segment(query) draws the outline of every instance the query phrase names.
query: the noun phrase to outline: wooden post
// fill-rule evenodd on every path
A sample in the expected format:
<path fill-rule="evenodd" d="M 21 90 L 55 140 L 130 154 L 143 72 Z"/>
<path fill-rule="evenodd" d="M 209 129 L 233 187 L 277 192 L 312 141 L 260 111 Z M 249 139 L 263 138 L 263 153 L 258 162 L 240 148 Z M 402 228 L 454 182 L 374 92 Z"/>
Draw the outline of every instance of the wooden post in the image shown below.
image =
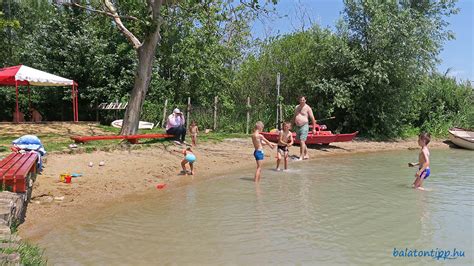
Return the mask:
<path fill-rule="evenodd" d="M 187 122 L 186 125 L 190 125 L 191 123 L 190 117 L 191 103 L 191 99 L 192 98 L 188 97 L 187 107 L 187 111 L 186 118 L 185 118 Z"/>
<path fill-rule="evenodd" d="M 165 122 L 166 124 L 166 118 L 167 112 L 166 114 L 168 101 L 166 98 L 165 100 L 163 112 L 163 116 L 162 125 L 163 129 L 166 125 Z"/>
<path fill-rule="evenodd" d="M 283 128 L 284 116 L 282 108 L 282 104 L 280 102 L 279 106 L 280 114 L 280 128 L 281 126 L 280 130 L 284 129 Z"/>
<path fill-rule="evenodd" d="M 218 98 L 219 97 L 215 96 L 214 101 L 214 121 L 213 130 L 215 131 L 217 127 L 217 108 Z"/>
<path fill-rule="evenodd" d="M 281 130 L 280 121 L 281 114 L 280 110 L 280 74 L 278 71 L 277 76 L 277 99 L 276 106 L 277 104 L 276 113 L 276 128 L 279 130 Z"/>
<path fill-rule="evenodd" d="M 246 129 L 246 134 L 249 134 L 249 130 L 250 116 L 250 97 L 247 97 L 247 114 Z"/>

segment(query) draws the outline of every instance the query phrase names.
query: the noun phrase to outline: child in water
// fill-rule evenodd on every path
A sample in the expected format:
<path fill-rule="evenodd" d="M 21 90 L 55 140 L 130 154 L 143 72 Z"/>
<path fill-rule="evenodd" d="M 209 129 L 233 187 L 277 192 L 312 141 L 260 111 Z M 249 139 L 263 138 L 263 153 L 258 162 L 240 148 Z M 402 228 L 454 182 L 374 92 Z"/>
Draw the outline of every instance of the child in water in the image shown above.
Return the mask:
<path fill-rule="evenodd" d="M 293 145 L 293 139 L 292 132 L 290 132 L 291 124 L 292 123 L 286 122 L 284 123 L 283 124 L 283 129 L 279 134 L 279 140 L 277 146 L 277 161 L 276 170 L 280 172 L 280 162 L 283 155 L 284 161 L 284 169 L 287 170 L 288 160 L 289 151 L 288 148 Z"/>
<path fill-rule="evenodd" d="M 186 164 L 189 163 L 190 169 L 190 174 L 193 175 L 195 174 L 194 170 L 193 165 L 196 160 L 196 156 L 194 155 L 192 150 L 191 147 L 189 147 L 185 149 L 184 148 L 182 152 L 184 156 L 183 160 L 181 162 L 182 169 L 181 173 L 185 175 L 189 174 L 188 173 L 186 168 Z"/>
<path fill-rule="evenodd" d="M 255 182 L 259 182 L 260 178 L 261 168 L 264 157 L 263 147 L 263 143 L 268 145 L 273 149 L 275 145 L 275 144 L 268 141 L 264 136 L 259 133 L 263 131 L 264 126 L 263 122 L 259 121 L 258 121 L 255 126 L 254 131 L 252 135 L 252 141 L 255 149 L 254 154 L 255 159 L 257 164 L 257 167 L 254 179 Z"/>
<path fill-rule="evenodd" d="M 416 178 L 413 184 L 413 188 L 421 190 L 425 190 L 422 186 L 423 182 L 430 174 L 430 163 L 429 159 L 430 153 L 428 147 L 430 140 L 430 133 L 421 133 L 418 138 L 418 143 L 421 148 L 419 155 L 419 159 L 417 163 L 408 163 L 409 167 L 419 166 L 419 170 L 416 172 L 415 176 Z"/>
<path fill-rule="evenodd" d="M 199 133 L 198 127 L 195 121 L 192 121 L 191 125 L 189 127 L 189 131 L 191 135 L 192 141 L 192 145 L 195 146 L 197 145 L 197 139 L 198 131 Z"/>

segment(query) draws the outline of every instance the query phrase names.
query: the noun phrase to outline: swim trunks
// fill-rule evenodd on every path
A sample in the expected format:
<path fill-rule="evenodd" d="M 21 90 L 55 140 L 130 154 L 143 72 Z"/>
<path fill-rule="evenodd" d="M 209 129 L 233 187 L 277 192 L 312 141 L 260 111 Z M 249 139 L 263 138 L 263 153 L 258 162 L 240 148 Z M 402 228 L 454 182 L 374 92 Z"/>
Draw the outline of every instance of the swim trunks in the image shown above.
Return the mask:
<path fill-rule="evenodd" d="M 420 177 L 424 175 L 424 178 L 422 179 L 426 179 L 430 174 L 430 169 L 428 168 L 426 169 L 421 173 Z"/>
<path fill-rule="evenodd" d="M 297 126 L 296 134 L 296 138 L 301 141 L 306 141 L 307 139 L 308 134 L 309 130 L 309 125 L 308 123 L 302 126 L 301 127 Z"/>
<path fill-rule="evenodd" d="M 286 146 L 281 146 L 279 144 L 277 150 L 280 154 L 285 155 L 285 152 L 288 152 L 288 147 Z"/>
<path fill-rule="evenodd" d="M 262 160 L 264 159 L 264 155 L 263 150 L 255 150 L 254 152 L 254 156 L 257 161 Z"/>
<path fill-rule="evenodd" d="M 189 162 L 190 163 L 194 163 L 196 159 L 195 155 L 193 154 L 188 154 L 185 156 L 185 160 Z"/>

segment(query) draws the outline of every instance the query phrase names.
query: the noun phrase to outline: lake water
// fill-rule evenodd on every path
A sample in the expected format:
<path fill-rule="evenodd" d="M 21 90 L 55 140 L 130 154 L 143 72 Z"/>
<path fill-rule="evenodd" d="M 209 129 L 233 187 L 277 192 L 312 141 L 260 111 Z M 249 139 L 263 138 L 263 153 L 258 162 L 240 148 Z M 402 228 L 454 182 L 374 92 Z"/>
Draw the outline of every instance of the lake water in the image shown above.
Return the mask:
<path fill-rule="evenodd" d="M 122 264 L 135 265 L 166 264 L 234 265 L 291 264 L 345 264 L 368 265 L 394 264 L 398 265 L 441 264 L 473 264 L 474 152 L 452 149 L 448 150 L 432 150 L 431 176 L 423 184 L 430 191 L 418 191 L 410 188 L 416 169 L 407 167 L 407 162 L 416 161 L 418 151 L 388 152 L 349 155 L 291 163 L 289 172 L 275 172 L 267 165 L 260 185 L 252 183 L 253 172 L 242 172 L 173 189 L 158 190 L 143 201 L 114 206 L 94 218 L 94 223 L 72 223 L 49 233 L 39 240 L 39 245 L 45 249 L 50 263 L 72 265 L 111 265 Z M 393 257 L 414 249 L 425 251 L 434 250 L 434 255 L 442 255 L 441 251 L 463 251 L 465 256 L 452 259 L 425 257 Z"/>

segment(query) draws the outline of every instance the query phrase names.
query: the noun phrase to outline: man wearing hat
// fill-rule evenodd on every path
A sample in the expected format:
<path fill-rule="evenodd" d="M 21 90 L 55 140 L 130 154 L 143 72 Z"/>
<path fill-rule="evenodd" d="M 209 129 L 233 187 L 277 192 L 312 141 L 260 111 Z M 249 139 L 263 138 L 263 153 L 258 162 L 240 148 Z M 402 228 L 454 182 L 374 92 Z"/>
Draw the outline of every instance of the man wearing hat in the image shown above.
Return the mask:
<path fill-rule="evenodd" d="M 166 133 L 175 136 L 175 140 L 184 143 L 185 139 L 186 131 L 184 114 L 183 116 L 182 112 L 177 108 L 175 108 L 172 114 L 168 116 L 166 127 Z"/>

